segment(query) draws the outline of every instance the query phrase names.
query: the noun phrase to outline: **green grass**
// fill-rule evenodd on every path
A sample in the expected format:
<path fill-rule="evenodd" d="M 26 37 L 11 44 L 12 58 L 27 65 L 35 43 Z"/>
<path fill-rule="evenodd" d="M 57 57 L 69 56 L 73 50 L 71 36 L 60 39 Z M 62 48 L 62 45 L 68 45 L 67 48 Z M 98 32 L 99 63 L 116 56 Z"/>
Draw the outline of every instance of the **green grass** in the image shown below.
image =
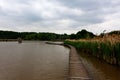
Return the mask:
<path fill-rule="evenodd" d="M 95 56 L 108 62 L 108 63 L 115 64 L 119 64 L 120 62 L 120 42 L 119 42 L 112 44 L 108 41 L 106 42 L 90 41 L 71 41 L 68 40 L 64 41 L 64 44 L 72 45 L 73 46 L 77 49 L 83 51 L 81 50 L 85 50 L 90 53 L 90 54 Z"/>

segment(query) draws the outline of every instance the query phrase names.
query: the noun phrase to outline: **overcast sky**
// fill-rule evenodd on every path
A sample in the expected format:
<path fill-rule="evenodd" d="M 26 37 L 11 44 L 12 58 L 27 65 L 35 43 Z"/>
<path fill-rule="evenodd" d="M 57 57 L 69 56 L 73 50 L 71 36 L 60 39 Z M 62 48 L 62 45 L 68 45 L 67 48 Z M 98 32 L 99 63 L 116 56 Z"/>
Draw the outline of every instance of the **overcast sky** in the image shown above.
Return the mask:
<path fill-rule="evenodd" d="M 8 30 L 17 31 L 24 32 L 22 31 L 43 32 L 47 32 L 62 33 L 66 33 L 70 34 L 71 33 L 75 33 L 80 30 L 85 29 L 92 32 L 96 34 L 102 33 L 104 29 L 105 30 L 108 32 L 114 30 L 120 30 L 120 0 L 0 0 L 0 30 Z"/>

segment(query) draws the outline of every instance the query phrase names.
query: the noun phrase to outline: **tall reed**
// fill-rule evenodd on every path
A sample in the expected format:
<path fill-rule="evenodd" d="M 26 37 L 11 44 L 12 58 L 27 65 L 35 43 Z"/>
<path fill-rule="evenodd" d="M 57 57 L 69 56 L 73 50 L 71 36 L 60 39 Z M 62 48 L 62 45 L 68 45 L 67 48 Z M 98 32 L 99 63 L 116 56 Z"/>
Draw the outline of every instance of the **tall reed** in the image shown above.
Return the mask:
<path fill-rule="evenodd" d="M 114 42 L 114 43 L 108 40 L 103 41 L 105 40 L 76 40 L 78 41 L 74 40 L 67 40 L 63 42 L 65 43 L 63 44 L 68 44 L 73 46 L 77 48 L 79 50 L 83 51 L 83 50 L 87 52 L 87 53 L 91 53 L 90 54 L 95 56 L 99 58 L 104 60 L 109 63 L 112 64 L 120 65 L 120 42 Z"/>

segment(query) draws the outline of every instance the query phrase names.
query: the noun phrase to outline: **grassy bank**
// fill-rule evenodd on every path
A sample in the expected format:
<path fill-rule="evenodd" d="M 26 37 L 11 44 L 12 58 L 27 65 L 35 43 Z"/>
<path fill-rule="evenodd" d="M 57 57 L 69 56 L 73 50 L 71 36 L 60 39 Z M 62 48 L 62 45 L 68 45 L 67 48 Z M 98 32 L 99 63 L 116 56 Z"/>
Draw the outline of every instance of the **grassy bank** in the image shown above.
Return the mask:
<path fill-rule="evenodd" d="M 108 40 L 109 41 L 104 40 L 106 41 L 100 40 L 68 40 L 64 41 L 64 44 L 68 44 L 73 46 L 79 50 L 81 51 L 85 51 L 85 52 L 97 57 L 101 59 L 106 61 L 107 62 L 111 64 L 120 65 L 120 42 L 117 41 L 115 42 L 114 43 Z"/>

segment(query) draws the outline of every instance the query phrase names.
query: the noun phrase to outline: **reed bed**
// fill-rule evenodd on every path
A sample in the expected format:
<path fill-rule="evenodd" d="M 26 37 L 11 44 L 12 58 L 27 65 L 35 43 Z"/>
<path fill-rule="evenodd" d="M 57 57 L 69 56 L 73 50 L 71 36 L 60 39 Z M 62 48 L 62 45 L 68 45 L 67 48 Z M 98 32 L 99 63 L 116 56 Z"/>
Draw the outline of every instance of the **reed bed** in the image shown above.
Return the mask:
<path fill-rule="evenodd" d="M 111 64 L 119 65 L 120 67 L 120 40 L 119 40 L 115 38 L 111 37 L 107 38 L 109 37 L 105 38 L 101 38 L 97 39 L 98 38 L 93 39 L 89 39 L 75 40 L 68 40 L 64 41 L 64 44 L 68 44 L 73 46 L 79 50 L 81 51 L 85 51 L 85 52 L 97 57 L 101 59 L 101 60 L 105 60 L 107 62 Z"/>

